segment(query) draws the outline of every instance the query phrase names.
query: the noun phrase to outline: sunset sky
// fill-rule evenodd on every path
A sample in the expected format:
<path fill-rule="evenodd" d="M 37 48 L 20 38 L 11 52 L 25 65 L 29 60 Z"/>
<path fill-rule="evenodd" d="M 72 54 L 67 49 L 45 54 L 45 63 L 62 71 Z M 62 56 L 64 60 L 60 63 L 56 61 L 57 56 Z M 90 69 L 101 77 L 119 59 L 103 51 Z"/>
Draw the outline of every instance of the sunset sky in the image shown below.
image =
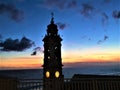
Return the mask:
<path fill-rule="evenodd" d="M 120 65 L 120 0 L 0 0 L 0 69 L 4 69 L 33 68 L 41 68 L 41 66 L 43 62 L 43 44 L 42 40 L 46 33 L 47 25 L 50 24 L 51 16 L 51 12 L 54 12 L 54 22 L 58 25 L 59 33 L 63 40 L 62 43 L 62 58 L 64 65 L 67 65 L 64 67 L 71 66 L 75 66 L 76 62 L 111 62 L 116 63 Z M 27 44 L 19 49 L 15 46 L 14 42 L 19 42 L 19 47 L 23 41 L 28 40 Z M 40 49 L 35 56 L 30 56 L 36 47 L 40 47 Z M 14 48 L 9 48 L 9 45 L 13 45 Z"/>

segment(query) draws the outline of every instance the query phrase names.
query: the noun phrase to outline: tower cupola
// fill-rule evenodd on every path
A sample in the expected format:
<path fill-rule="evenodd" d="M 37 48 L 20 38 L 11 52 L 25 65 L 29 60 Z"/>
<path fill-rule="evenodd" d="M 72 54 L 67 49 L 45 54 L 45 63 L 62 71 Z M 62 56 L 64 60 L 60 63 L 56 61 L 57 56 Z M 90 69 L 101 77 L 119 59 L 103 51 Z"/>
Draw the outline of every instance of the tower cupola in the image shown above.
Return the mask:
<path fill-rule="evenodd" d="M 49 35 L 56 36 L 58 33 L 57 25 L 55 24 L 54 23 L 54 14 L 52 12 L 51 15 L 52 16 L 50 24 L 47 26 L 47 35 Z"/>

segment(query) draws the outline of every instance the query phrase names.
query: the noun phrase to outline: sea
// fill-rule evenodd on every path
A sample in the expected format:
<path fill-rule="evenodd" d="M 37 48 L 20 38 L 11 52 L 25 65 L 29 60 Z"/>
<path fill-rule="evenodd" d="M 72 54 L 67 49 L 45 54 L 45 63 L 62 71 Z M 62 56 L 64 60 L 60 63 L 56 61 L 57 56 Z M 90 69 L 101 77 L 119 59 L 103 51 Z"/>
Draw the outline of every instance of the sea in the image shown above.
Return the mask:
<path fill-rule="evenodd" d="M 81 66 L 73 67 L 63 67 L 63 74 L 65 78 L 73 78 L 71 77 L 75 74 L 85 74 L 92 75 L 90 74 L 95 75 L 113 75 L 120 76 L 120 64 L 110 64 L 112 63 L 108 64 L 102 64 L 104 63 L 100 64 L 100 63 L 98 64 L 81 64 Z M 4 76 L 14 77 L 20 79 L 42 79 L 43 77 L 43 70 L 42 68 L 40 69 L 18 69 L 12 70 L 14 69 L 10 70 L 9 69 L 7 70 L 2 70 L 1 68 L 0 73 L 0 77 L 1 75 Z"/>

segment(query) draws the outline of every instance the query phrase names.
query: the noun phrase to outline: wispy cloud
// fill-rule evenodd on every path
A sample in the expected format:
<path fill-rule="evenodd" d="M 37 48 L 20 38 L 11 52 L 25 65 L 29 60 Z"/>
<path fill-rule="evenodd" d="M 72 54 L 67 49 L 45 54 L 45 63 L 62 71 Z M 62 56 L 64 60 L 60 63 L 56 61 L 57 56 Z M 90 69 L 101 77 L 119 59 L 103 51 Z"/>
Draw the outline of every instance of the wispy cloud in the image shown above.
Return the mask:
<path fill-rule="evenodd" d="M 44 53 L 44 51 L 41 47 L 37 47 L 32 50 L 34 50 L 32 54 L 30 55 L 36 55 L 38 51 L 39 52 Z"/>
<path fill-rule="evenodd" d="M 98 40 L 97 44 L 100 44 L 106 41 L 109 37 L 106 35 L 105 34 L 102 40 Z"/>
<path fill-rule="evenodd" d="M 44 0 L 42 4 L 43 6 L 50 9 L 50 8 L 57 7 L 59 9 L 63 9 L 65 7 L 66 1 L 64 0 Z"/>
<path fill-rule="evenodd" d="M 86 17 L 90 17 L 92 15 L 95 8 L 90 4 L 89 3 L 85 3 L 83 4 L 82 5 L 81 14 Z"/>
<path fill-rule="evenodd" d="M 75 0 L 71 0 L 73 1 L 69 2 L 67 7 L 70 8 L 75 8 L 77 5 L 77 1 Z"/>
<path fill-rule="evenodd" d="M 0 3 L 0 15 L 8 14 L 6 15 L 11 18 L 13 20 L 17 22 L 21 21 L 24 17 L 23 18 L 24 14 L 23 16 L 23 11 L 16 8 L 14 5 L 10 4 Z"/>
<path fill-rule="evenodd" d="M 109 38 L 107 37 L 109 36 L 105 35 L 103 40 L 105 41 Z"/>
<path fill-rule="evenodd" d="M 88 41 L 93 40 L 91 38 L 86 35 L 85 35 L 80 38 L 82 39 L 87 39 Z"/>
<path fill-rule="evenodd" d="M 59 29 L 63 30 L 64 29 L 68 26 L 67 25 L 66 23 L 57 22 L 56 24 L 58 25 Z"/>
<path fill-rule="evenodd" d="M 41 5 L 46 8 L 50 9 L 57 8 L 61 10 L 68 8 L 75 8 L 77 5 L 77 1 L 75 0 L 45 0 L 41 2 L 40 1 L 40 5 Z"/>
<path fill-rule="evenodd" d="M 120 19 L 120 11 L 114 10 L 112 13 L 113 18 L 118 19 Z"/>
<path fill-rule="evenodd" d="M 109 18 L 107 14 L 104 12 L 100 14 L 102 15 L 102 21 L 103 25 L 107 22 Z"/>

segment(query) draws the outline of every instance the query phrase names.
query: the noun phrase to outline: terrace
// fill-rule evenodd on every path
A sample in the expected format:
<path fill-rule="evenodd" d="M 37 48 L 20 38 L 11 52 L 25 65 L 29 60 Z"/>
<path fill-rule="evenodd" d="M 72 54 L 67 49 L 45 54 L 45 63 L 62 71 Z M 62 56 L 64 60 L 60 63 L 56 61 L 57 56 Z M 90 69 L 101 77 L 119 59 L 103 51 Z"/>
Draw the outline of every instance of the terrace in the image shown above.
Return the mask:
<path fill-rule="evenodd" d="M 0 90 L 43 90 L 44 86 L 44 84 L 46 84 L 47 88 L 47 90 L 120 90 L 120 76 L 109 76 L 93 75 L 76 75 L 78 74 L 75 75 L 71 78 L 66 78 L 64 79 L 64 83 L 62 83 L 60 79 L 56 81 L 57 80 L 50 79 L 48 82 L 43 84 L 43 79 L 24 79 L 8 78 L 0 78 Z M 52 86 L 53 85 L 55 86 Z"/>

